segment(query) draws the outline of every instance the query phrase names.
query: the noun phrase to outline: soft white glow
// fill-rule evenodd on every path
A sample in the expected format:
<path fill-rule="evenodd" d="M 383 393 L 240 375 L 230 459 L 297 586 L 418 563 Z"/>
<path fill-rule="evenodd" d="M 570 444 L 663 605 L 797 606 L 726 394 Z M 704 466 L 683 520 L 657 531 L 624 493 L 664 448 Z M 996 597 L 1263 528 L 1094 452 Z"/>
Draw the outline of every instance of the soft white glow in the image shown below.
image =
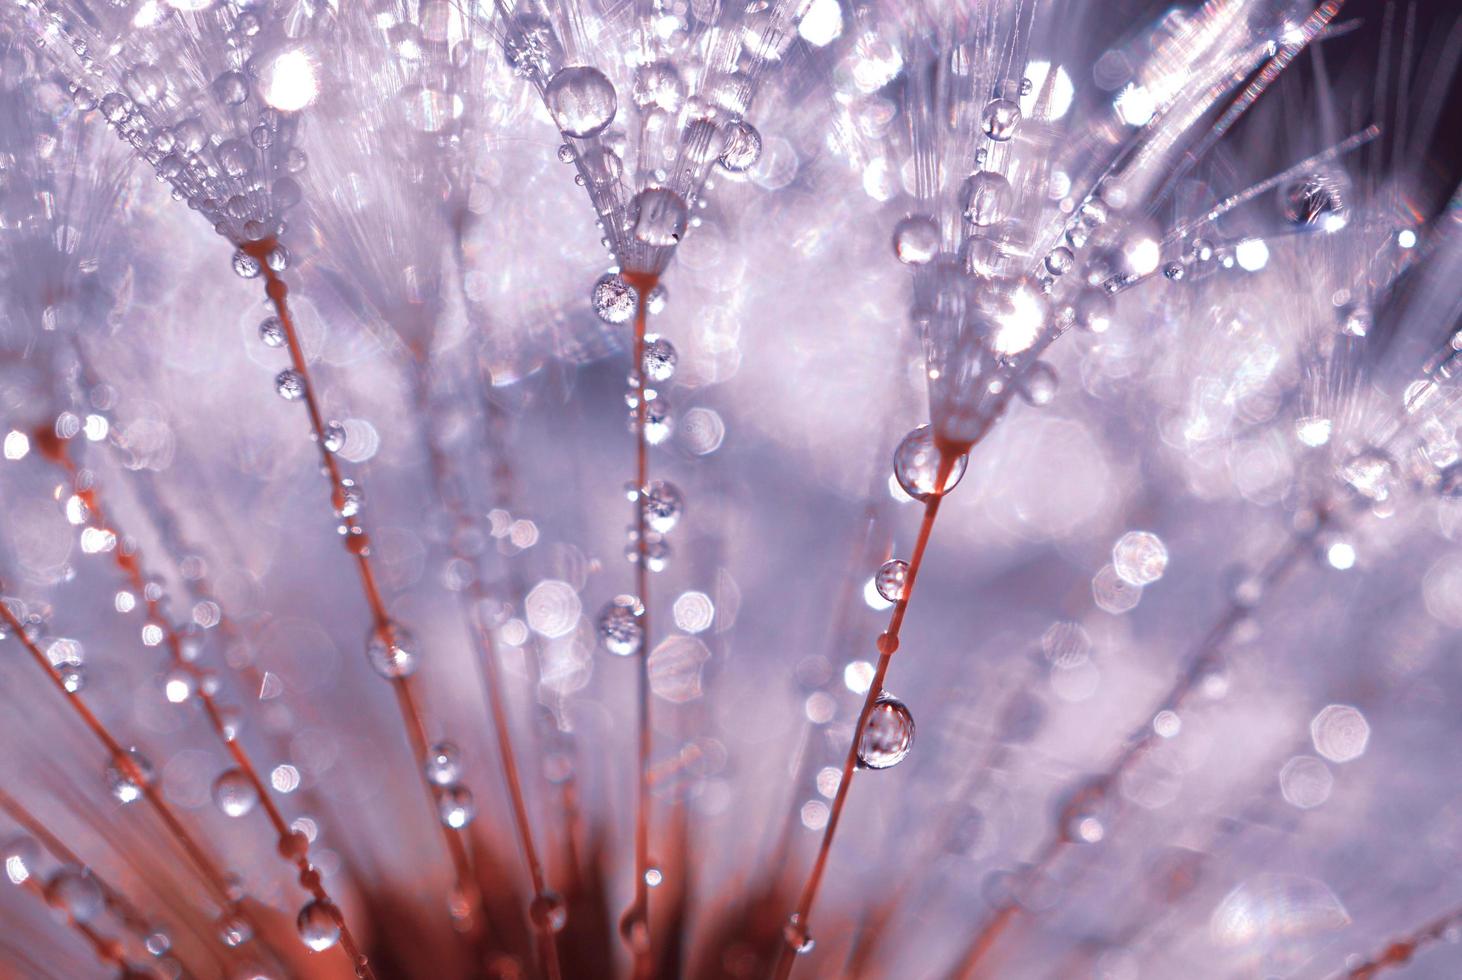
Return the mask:
<path fill-rule="evenodd" d="M 844 672 L 844 682 L 846 687 L 854 693 L 862 694 L 867 692 L 870 688 L 875 670 L 873 665 L 866 661 L 859 660 L 846 665 Z"/>
<path fill-rule="evenodd" d="M 1117 95 L 1114 105 L 1123 122 L 1134 127 L 1145 126 L 1157 112 L 1157 104 L 1152 94 L 1144 87 L 1130 84 Z"/>
<path fill-rule="evenodd" d="M 1404 249 L 1409 249 L 1414 247 L 1418 240 L 1415 231 L 1411 229 L 1405 229 L 1397 234 L 1397 242 L 1398 246 Z"/>
<path fill-rule="evenodd" d="M 1070 77 L 1063 67 L 1057 65 L 1055 77 L 1051 84 L 1049 107 L 1049 119 L 1061 119 L 1069 110 L 1074 97 L 1074 86 Z M 1019 99 L 1019 103 L 1022 114 L 1029 116 L 1034 114 L 1037 100 L 1045 84 L 1050 68 L 1050 63 L 1042 61 L 1034 61 L 1028 64 L 1025 75 L 1030 83 L 1030 91 Z"/>
<path fill-rule="evenodd" d="M 798 26 L 798 33 L 809 44 L 815 47 L 823 47 L 835 40 L 843 33 L 843 14 L 839 0 L 814 0 Z"/>
<path fill-rule="evenodd" d="M 1332 423 L 1330 419 L 1315 417 L 1308 417 L 1297 420 L 1296 427 L 1297 438 L 1305 445 L 1314 448 L 1326 444 L 1330 439 L 1332 428 Z"/>
<path fill-rule="evenodd" d="M 1238 243 L 1235 249 L 1235 257 L 1239 266 L 1246 271 L 1255 272 L 1265 268 L 1269 258 L 1269 251 L 1265 242 L 1261 239 L 1244 239 Z"/>
<path fill-rule="evenodd" d="M 4 437 L 3 450 L 5 458 L 9 460 L 20 460 L 28 454 L 30 447 L 30 440 L 26 434 L 18 430 L 12 430 Z"/>
<path fill-rule="evenodd" d="M 260 75 L 260 89 L 263 100 L 273 108 L 287 112 L 299 111 L 314 102 L 319 93 L 318 68 L 311 56 L 302 48 L 292 48 L 279 54 L 265 65 Z"/>
<path fill-rule="evenodd" d="M 875 579 L 871 578 L 864 584 L 863 597 L 866 605 L 872 610 L 881 611 L 892 607 L 895 604 L 886 599 L 878 592 Z"/>
<path fill-rule="evenodd" d="M 992 345 L 997 354 L 1012 355 L 1029 349 L 1039 337 L 1045 322 L 1045 305 L 1040 295 L 1027 285 L 1023 284 L 1011 292 L 1009 310 L 997 318 L 999 326 L 992 340 Z"/>
<path fill-rule="evenodd" d="M 1142 237 L 1129 242 L 1124 251 L 1126 259 L 1133 273 L 1139 276 L 1149 275 L 1157 269 L 1161 256 L 1161 248 L 1159 242 L 1150 238 Z"/>
<path fill-rule="evenodd" d="M 1329 547 L 1326 554 L 1328 563 L 1337 570 L 1348 570 L 1354 566 L 1356 559 L 1356 552 L 1354 547 L 1346 542 L 1336 542 Z"/>

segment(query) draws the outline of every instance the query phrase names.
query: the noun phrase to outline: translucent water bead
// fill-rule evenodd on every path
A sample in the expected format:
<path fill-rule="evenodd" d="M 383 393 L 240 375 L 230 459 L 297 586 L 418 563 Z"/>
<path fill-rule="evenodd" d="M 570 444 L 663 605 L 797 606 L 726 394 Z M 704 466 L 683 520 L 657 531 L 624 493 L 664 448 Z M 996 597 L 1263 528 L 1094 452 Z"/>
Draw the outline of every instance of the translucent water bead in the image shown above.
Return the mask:
<path fill-rule="evenodd" d="M 1009 99 L 999 98 L 990 101 L 982 111 L 981 122 L 982 129 L 986 136 L 995 142 L 1005 142 L 1012 138 L 1021 120 L 1021 112 L 1017 103 Z"/>
<path fill-rule="evenodd" d="M 378 674 L 388 679 L 398 679 L 412 675 L 418 667 L 418 658 L 414 641 L 410 632 L 403 627 L 393 624 L 384 629 L 372 628 L 368 634 L 367 653 L 369 661 Z"/>
<path fill-rule="evenodd" d="M 589 138 L 603 131 L 614 119 L 617 109 L 617 96 L 612 84 L 604 74 L 597 69 L 585 66 L 572 66 L 557 70 L 544 90 L 545 101 L 558 127 L 565 135 L 576 138 Z"/>
<path fill-rule="evenodd" d="M 641 372 L 648 381 L 659 383 L 666 382 L 673 377 L 678 359 L 677 351 L 670 341 L 656 334 L 646 335 L 641 364 Z"/>
<path fill-rule="evenodd" d="M 961 481 L 968 464 L 968 455 L 961 455 L 951 468 L 942 488 L 935 488 L 941 456 L 935 445 L 932 434 L 927 423 L 911 431 L 899 444 L 895 451 L 893 461 L 894 475 L 903 491 L 916 500 L 926 500 L 933 495 L 949 493 Z"/>
<path fill-rule="evenodd" d="M 445 787 L 440 793 L 437 800 L 439 815 L 443 824 L 452 829 L 462 829 L 471 823 L 475 816 L 475 801 L 471 792 L 464 786 L 458 784 Z"/>
<path fill-rule="evenodd" d="M 230 769 L 221 774 L 215 781 L 212 787 L 212 796 L 215 803 L 225 815 L 235 818 L 243 817 L 252 811 L 259 800 L 259 794 L 253 782 L 240 769 Z"/>
<path fill-rule="evenodd" d="M 426 776 L 433 785 L 448 786 L 460 780 L 462 770 L 459 750 L 453 743 L 444 741 L 433 744 L 429 749 L 424 766 Z"/>
<path fill-rule="evenodd" d="M 226 947 L 235 948 L 247 942 L 253 938 L 253 931 L 248 921 L 237 914 L 229 913 L 220 918 L 217 924 L 219 939 Z"/>
<path fill-rule="evenodd" d="M 683 510 L 683 498 L 677 487 L 668 481 L 656 480 L 646 486 L 639 496 L 644 520 L 651 530 L 661 534 L 668 533 L 677 523 Z"/>
<path fill-rule="evenodd" d="M 650 187 L 639 192 L 631 203 L 631 226 L 636 240 L 652 247 L 672 247 L 679 243 L 686 230 L 688 218 L 688 210 L 685 201 L 671 189 L 660 187 Z"/>
<path fill-rule="evenodd" d="M 259 326 L 259 333 L 260 339 L 267 347 L 278 348 L 285 346 L 287 338 L 281 320 L 277 317 L 272 316 L 263 320 Z"/>
<path fill-rule="evenodd" d="M 908 563 L 900 559 L 890 559 L 881 566 L 875 577 L 875 586 L 879 594 L 885 599 L 891 602 L 897 602 L 904 599 L 909 568 Z"/>
<path fill-rule="evenodd" d="M 88 922 L 100 915 L 105 905 L 105 898 L 99 883 L 83 869 L 72 866 L 66 866 L 55 872 L 46 884 L 45 893 L 48 902 L 79 923 Z"/>
<path fill-rule="evenodd" d="M 1286 220 L 1295 225 L 1317 228 L 1326 231 L 1336 231 L 1345 226 L 1349 221 L 1348 190 L 1344 178 L 1334 173 L 1312 173 L 1299 178 L 1281 188 L 1281 207 Z"/>
<path fill-rule="evenodd" d="M 744 121 L 737 121 L 727 126 L 725 146 L 718 159 L 720 166 L 731 173 L 743 173 L 753 167 L 758 161 L 762 153 L 763 143 L 761 135 L 757 129 Z"/>
<path fill-rule="evenodd" d="M 134 802 L 142 796 L 145 788 L 152 782 L 153 770 L 150 764 L 135 747 L 127 751 L 125 756 L 115 759 L 106 767 L 104 775 L 110 793 L 119 802 L 126 804 Z"/>
<path fill-rule="evenodd" d="M 637 292 L 619 273 L 610 273 L 598 278 L 591 292 L 591 304 L 597 316 L 604 322 L 616 325 L 626 323 L 634 317 L 638 300 Z"/>
<path fill-rule="evenodd" d="M 805 926 L 801 923 L 800 918 L 797 914 L 792 914 L 784 927 L 783 934 L 785 940 L 795 953 L 801 955 L 809 953 L 813 950 L 815 943 Z"/>
<path fill-rule="evenodd" d="M 607 651 L 618 656 L 631 656 L 641 651 L 644 637 L 640 620 L 644 612 L 643 606 L 637 597 L 629 595 L 619 595 L 606 604 L 599 616 L 597 628 L 600 641 Z"/>
<path fill-rule="evenodd" d="M 903 703 L 885 692 L 878 697 L 860 736 L 857 751 L 858 766 L 867 769 L 886 769 L 895 766 L 907 756 L 913 744 L 915 727 L 911 712 Z"/>
<path fill-rule="evenodd" d="M 568 916 L 566 902 L 558 893 L 550 890 L 538 894 L 532 901 L 529 908 L 530 920 L 536 928 L 549 932 L 556 933 L 562 931 L 566 924 Z"/>
<path fill-rule="evenodd" d="M 895 255 L 901 263 L 908 265 L 925 265 L 938 254 L 940 243 L 940 230 L 936 220 L 926 215 L 914 215 L 902 219 L 894 228 L 892 242 Z"/>
<path fill-rule="evenodd" d="M 990 171 L 980 171 L 966 178 L 961 188 L 960 201 L 963 214 L 974 226 L 985 227 L 998 223 L 1008 216 L 1014 201 L 1014 193 L 1007 179 L 1000 174 Z"/>
<path fill-rule="evenodd" d="M 277 393 L 286 400 L 292 401 L 302 398 L 305 392 L 305 382 L 303 376 L 297 371 L 293 369 L 285 369 L 278 374 L 275 379 L 275 388 Z"/>
<path fill-rule="evenodd" d="M 314 900 L 305 905 L 297 916 L 296 925 L 301 939 L 307 947 L 316 952 L 321 952 L 334 946 L 340 938 L 340 916 L 332 904 L 318 900 Z"/>

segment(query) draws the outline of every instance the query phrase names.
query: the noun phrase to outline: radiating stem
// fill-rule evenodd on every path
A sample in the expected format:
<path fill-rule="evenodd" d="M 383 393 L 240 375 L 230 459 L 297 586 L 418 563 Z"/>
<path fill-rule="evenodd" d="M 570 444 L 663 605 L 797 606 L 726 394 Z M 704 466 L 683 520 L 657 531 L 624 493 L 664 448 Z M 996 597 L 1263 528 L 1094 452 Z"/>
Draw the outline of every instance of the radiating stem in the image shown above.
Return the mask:
<path fill-rule="evenodd" d="M 335 457 L 326 446 L 326 429 L 299 336 L 287 303 L 288 289 L 285 281 L 268 265 L 267 257 L 277 244 L 271 239 L 245 246 L 245 251 L 260 262 L 266 281 L 266 293 L 281 323 L 293 369 L 300 377 L 308 417 L 332 494 L 332 502 L 345 527 L 346 548 L 355 556 L 361 586 L 372 615 L 372 630 L 377 640 L 389 646 L 395 641 L 396 628 L 389 617 L 370 558 L 369 540 L 356 514 L 345 514 L 346 484 Z M 461 921 L 475 940 L 481 940 L 484 908 L 471 857 L 462 830 L 450 828 L 439 819 L 438 790 L 426 777 L 424 766 L 430 744 L 423 715 L 418 704 L 410 675 L 390 678 L 417 770 L 431 807 L 433 823 L 439 827 L 453 864 L 457 891 L 469 909 Z"/>
<path fill-rule="evenodd" d="M 162 609 L 161 597 L 148 591 L 146 573 L 140 552 L 134 550 L 126 554 L 118 553 L 117 561 L 135 592 L 142 598 L 149 618 L 161 627 L 172 664 L 191 678 L 211 729 L 251 786 L 277 837 L 277 848 L 282 858 L 296 866 L 301 887 L 333 911 L 341 936 L 341 947 L 361 977 L 370 978 L 374 976 L 338 905 L 331 897 L 309 859 L 309 839 L 302 833 L 294 831 L 283 817 L 271 795 L 271 789 L 260 777 L 257 769 L 230 727 L 202 672 L 184 655 L 182 638 Z M 100 491 L 95 486 L 75 491 L 90 511 L 92 526 L 108 530 L 119 542 L 125 537 L 119 527 L 109 519 L 101 501 Z M 42 452 L 65 470 L 76 485 L 79 471 L 64 442 L 47 432 L 48 438 L 38 441 Z"/>
<path fill-rule="evenodd" d="M 634 958 L 636 978 L 644 978 L 653 974 L 653 962 L 650 954 L 648 874 L 651 794 L 651 693 L 648 661 L 652 646 L 647 527 L 643 497 L 649 480 L 647 424 L 648 408 L 644 359 L 646 344 L 648 296 L 658 283 L 658 274 L 625 272 L 622 276 L 637 292 L 634 337 L 632 352 L 636 395 L 636 479 L 635 516 L 636 538 L 636 596 L 643 609 L 641 618 L 642 640 L 638 658 L 638 769 L 634 848 L 635 852 L 634 904 L 630 912 L 640 921 L 631 924 L 628 937 Z"/>
<path fill-rule="evenodd" d="M 1252 614 L 1252 606 L 1236 597 L 1231 599 L 1199 643 L 1184 670 L 1160 699 L 1148 719 L 1164 708 L 1177 710 L 1195 689 L 1210 665 L 1212 657 L 1230 637 L 1237 626 Z M 978 970 L 1003 933 L 1023 910 L 1013 899 L 1006 899 L 997 906 L 993 915 L 974 935 L 953 976 L 965 980 L 978 976 Z M 1087 784 L 1104 793 L 1150 750 L 1157 737 L 1151 723 L 1145 726 L 1129 741 L 1104 771 Z M 1258 577 L 1261 596 L 1267 594 L 1284 578 L 1312 545 L 1311 534 L 1293 536 L 1285 548 L 1271 560 Z M 1067 813 L 1059 817 L 1061 828 L 1047 839 L 1026 873 L 1033 877 L 1044 874 L 1072 841 L 1066 833 Z M 1315 531 L 1331 520 L 1331 512 L 1323 507 L 1318 513 Z"/>
<path fill-rule="evenodd" d="M 902 595 L 894 605 L 886 631 L 878 639 L 879 660 L 856 723 L 818 851 L 794 914 L 796 928 L 806 937 L 810 914 L 826 868 L 834 838 L 851 786 L 858 759 L 859 742 L 877 701 L 883 692 L 883 684 L 893 655 L 898 649 L 900 632 L 944 493 L 946 483 L 961 454 L 941 447 L 933 492 L 926 498 L 924 513 L 907 571 Z M 791 973 L 797 952 L 790 940 L 782 946 L 775 973 L 778 980 L 785 980 Z"/>

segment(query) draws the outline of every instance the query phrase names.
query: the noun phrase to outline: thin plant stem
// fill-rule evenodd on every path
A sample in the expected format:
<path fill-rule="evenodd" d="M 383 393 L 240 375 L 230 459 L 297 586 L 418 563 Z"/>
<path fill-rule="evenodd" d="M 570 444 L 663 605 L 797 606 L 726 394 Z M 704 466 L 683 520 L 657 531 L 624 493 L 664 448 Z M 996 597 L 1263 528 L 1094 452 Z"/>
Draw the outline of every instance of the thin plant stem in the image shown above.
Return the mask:
<path fill-rule="evenodd" d="M 338 463 L 326 445 L 325 423 L 314 390 L 303 348 L 287 302 L 288 287 L 279 274 L 268 265 L 267 257 L 277 243 L 272 239 L 246 245 L 244 250 L 260 262 L 266 281 L 266 294 L 276 310 L 285 337 L 292 368 L 301 378 L 307 414 L 326 476 L 331 486 L 332 502 L 344 525 L 346 546 L 355 557 L 361 585 L 372 616 L 372 630 L 376 639 L 388 646 L 394 642 L 397 628 L 389 618 L 370 558 L 369 540 L 356 515 L 343 513 L 347 500 L 346 485 Z M 410 675 L 389 678 L 420 777 L 432 810 L 433 822 L 439 827 L 453 865 L 457 894 L 466 908 L 458 920 L 475 945 L 481 944 L 483 929 L 479 919 L 485 912 L 472 858 L 461 830 L 450 828 L 438 818 L 438 790 L 426 777 L 424 766 L 430 743 Z"/>
<path fill-rule="evenodd" d="M 1212 659 L 1238 626 L 1252 614 L 1252 604 L 1234 596 L 1228 603 L 1198 644 L 1185 669 L 1157 703 L 1157 707 L 1148 717 L 1165 708 L 1175 710 L 1185 703 L 1212 664 Z M 997 906 L 994 914 L 975 934 L 953 975 L 960 980 L 976 977 L 981 964 L 993 949 L 1002 934 L 1023 911 L 1014 899 L 1006 899 Z M 1293 536 L 1287 546 L 1267 564 L 1257 578 L 1261 596 L 1267 594 L 1289 575 L 1299 560 L 1312 546 L 1312 534 L 1332 520 L 1331 510 L 1322 507 L 1317 513 L 1316 525 L 1310 533 Z M 1146 724 L 1128 742 L 1107 768 L 1086 785 L 1102 795 L 1126 772 L 1150 751 L 1158 736 L 1150 724 Z M 1026 873 L 1033 877 L 1044 874 L 1072 841 L 1065 826 L 1072 804 L 1061 814 L 1058 832 L 1047 839 Z"/>
<path fill-rule="evenodd" d="M 140 552 L 134 549 L 126 553 L 117 552 L 117 563 L 126 575 L 130 584 L 143 601 L 149 618 L 160 626 L 174 668 L 185 672 L 191 679 L 211 729 L 228 753 L 235 767 L 248 781 L 277 838 L 277 849 L 282 859 L 296 866 L 301 887 L 331 911 L 339 928 L 341 947 L 359 976 L 373 980 L 374 975 L 339 906 L 331 897 L 309 859 L 309 839 L 301 832 L 293 830 L 276 805 L 269 786 L 262 780 L 254 763 L 233 732 L 202 671 L 184 655 L 182 638 L 162 609 L 161 597 L 148 589 L 146 572 Z M 120 542 L 124 536 L 120 528 L 110 520 L 103 506 L 99 489 L 95 485 L 75 490 L 90 512 L 92 526 L 107 530 Z M 81 472 L 67 450 L 66 443 L 48 432 L 39 445 L 45 455 L 68 473 L 75 485 Z"/>
<path fill-rule="evenodd" d="M 194 865 L 207 889 L 221 908 L 234 908 L 227 877 L 214 860 L 185 827 L 152 781 L 145 776 L 121 741 L 103 724 L 79 693 L 69 690 L 64 680 L 26 630 L 7 603 L 0 601 L 0 619 L 16 637 L 35 663 L 53 684 L 82 722 L 105 747 L 113 764 L 138 788 L 142 796 L 163 824 L 174 841 Z M 248 913 L 240 907 L 238 914 L 248 920 Z"/>
<path fill-rule="evenodd" d="M 634 975 L 641 980 L 654 974 L 651 956 L 648 871 L 651 794 L 651 693 L 648 661 L 652 645 L 647 526 L 642 497 L 649 482 L 647 423 L 648 417 L 647 387 L 643 364 L 646 346 L 648 296 L 659 282 L 658 274 L 624 272 L 623 277 L 637 292 L 634 334 L 632 349 L 632 367 L 636 396 L 636 476 L 635 517 L 636 539 L 636 597 L 642 608 L 641 624 L 642 639 L 638 657 L 637 786 L 634 844 L 635 865 L 634 898 L 629 915 L 633 917 L 626 935 L 634 957 Z"/>
<path fill-rule="evenodd" d="M 104 937 L 88 925 L 65 912 L 65 920 L 68 925 L 85 939 L 91 950 L 102 964 L 119 969 L 123 976 L 130 976 L 134 973 L 126 960 L 119 942 Z M 44 888 L 31 876 L 23 882 L 23 887 L 43 904 L 49 905 Z"/>
<path fill-rule="evenodd" d="M 898 649 L 901 629 L 944 494 L 945 483 L 962 453 L 941 447 L 933 493 L 926 499 L 923 517 L 909 563 L 902 595 L 893 607 L 887 629 L 878 639 L 879 660 L 856 723 L 820 845 L 794 914 L 795 927 L 805 937 L 810 914 L 826 869 L 833 841 L 852 782 L 857 763 L 860 740 L 879 696 L 893 655 Z M 790 938 L 782 945 L 775 972 L 776 980 L 786 980 L 793 968 L 797 951 Z"/>

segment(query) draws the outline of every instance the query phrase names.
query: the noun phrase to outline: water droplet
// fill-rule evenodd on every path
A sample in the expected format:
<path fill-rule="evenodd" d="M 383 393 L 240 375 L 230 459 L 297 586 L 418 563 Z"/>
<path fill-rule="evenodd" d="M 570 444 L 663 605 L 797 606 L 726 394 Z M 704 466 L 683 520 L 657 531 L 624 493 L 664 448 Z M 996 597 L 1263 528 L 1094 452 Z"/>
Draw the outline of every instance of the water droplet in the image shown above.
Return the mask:
<path fill-rule="evenodd" d="M 644 609 L 638 598 L 630 595 L 619 595 L 606 604 L 598 619 L 598 633 L 601 643 L 608 652 L 620 656 L 630 656 L 640 652 L 643 645 L 643 628 L 640 622 Z"/>
<path fill-rule="evenodd" d="M 430 745 L 425 763 L 425 773 L 430 782 L 439 786 L 448 786 L 458 781 L 461 777 L 462 768 L 459 751 L 453 743 L 444 741 Z"/>
<path fill-rule="evenodd" d="M 742 173 L 752 168 L 758 161 L 762 152 L 763 141 L 760 133 L 755 127 L 743 121 L 737 121 L 727 126 L 725 146 L 718 159 L 719 164 L 728 171 L 734 173 Z"/>
<path fill-rule="evenodd" d="M 333 905 L 316 899 L 303 906 L 296 920 L 297 929 L 304 944 L 315 952 L 321 952 L 330 948 L 338 942 L 340 935 L 340 926 L 339 915 Z"/>
<path fill-rule="evenodd" d="M 442 788 L 438 796 L 438 810 L 441 821 L 446 826 L 453 829 L 462 829 L 469 825 L 475 817 L 476 809 L 472 793 L 464 785 L 456 784 Z"/>
<path fill-rule="evenodd" d="M 686 202 L 672 190 L 662 187 L 649 187 L 639 192 L 631 203 L 631 220 L 634 236 L 637 241 L 653 247 L 671 247 L 677 244 L 685 233 L 688 217 Z"/>
<path fill-rule="evenodd" d="M 1014 200 L 1013 190 L 1004 176 L 990 171 L 981 171 L 966 178 L 962 186 L 960 200 L 964 216 L 975 226 L 985 227 L 998 223 L 1008 215 Z"/>
<path fill-rule="evenodd" d="M 936 220 L 926 215 L 914 215 L 903 218 L 895 227 L 892 240 L 894 252 L 899 261 L 907 265 L 925 265 L 938 254 L 940 245 L 940 230 Z"/>
<path fill-rule="evenodd" d="M 941 489 L 935 486 L 941 462 L 941 456 L 927 423 L 911 431 L 899 444 L 895 451 L 893 461 L 894 474 L 902 490 L 915 500 L 926 500 L 931 496 L 950 492 L 962 479 L 968 464 L 968 455 L 961 455 L 952 465 Z"/>
<path fill-rule="evenodd" d="M 897 602 L 904 599 L 909 567 L 907 562 L 900 559 L 890 559 L 881 566 L 875 577 L 875 586 L 879 594 L 890 602 Z"/>
<path fill-rule="evenodd" d="M 227 71 L 217 76 L 214 80 L 212 86 L 216 98 L 225 105 L 234 106 L 242 104 L 248 97 L 248 86 L 245 77 L 237 71 Z"/>
<path fill-rule="evenodd" d="M 591 293 L 591 303 L 597 316 L 606 323 L 619 324 L 627 322 L 634 317 L 638 298 L 636 290 L 618 273 L 611 273 L 600 277 L 596 282 Z"/>
<path fill-rule="evenodd" d="M 262 271 L 262 265 L 258 259 L 242 250 L 237 250 L 234 254 L 232 260 L 232 266 L 235 273 L 241 278 L 250 279 L 258 277 Z"/>
<path fill-rule="evenodd" d="M 368 634 L 367 655 L 371 665 L 379 675 L 388 679 L 396 679 L 412 675 L 418 667 L 418 658 L 414 641 L 409 630 L 393 623 L 380 628 L 373 627 Z"/>
<path fill-rule="evenodd" d="M 84 690 L 86 677 L 84 664 L 78 663 L 63 663 L 56 668 L 56 672 L 67 692 L 74 694 Z"/>
<path fill-rule="evenodd" d="M 981 120 L 982 129 L 986 136 L 997 142 L 1004 142 L 1011 139 L 1021 120 L 1021 112 L 1016 102 L 1003 98 L 990 100 L 983 110 Z"/>
<path fill-rule="evenodd" d="M 1326 231 L 1338 231 L 1349 222 L 1349 207 L 1347 201 L 1349 191 L 1346 180 L 1337 173 L 1313 173 L 1300 177 L 1281 189 L 1281 207 L 1286 220 L 1295 225 L 1317 228 Z"/>
<path fill-rule="evenodd" d="M 240 769 L 229 769 L 222 773 L 215 781 L 212 788 L 213 801 L 225 815 L 236 818 L 244 816 L 253 810 L 259 799 L 259 794 L 253 782 Z"/>
<path fill-rule="evenodd" d="M 785 940 L 795 953 L 801 955 L 809 953 L 813 950 L 815 943 L 808 931 L 800 922 L 800 918 L 797 914 L 793 914 L 784 927 L 783 934 Z"/>
<path fill-rule="evenodd" d="M 281 348 L 286 344 L 287 340 L 286 334 L 281 321 L 278 317 L 271 316 L 263 320 L 259 326 L 259 338 L 267 346 L 273 348 Z"/>
<path fill-rule="evenodd" d="M 1046 269 L 1053 276 L 1061 276 L 1070 271 L 1074 264 L 1074 252 L 1065 246 L 1057 246 L 1050 251 L 1045 260 Z"/>
<path fill-rule="evenodd" d="M 1022 398 L 1034 407 L 1046 406 L 1055 398 L 1059 385 L 1059 378 L 1054 368 L 1044 362 L 1037 362 L 1026 371 L 1019 383 L 1019 392 Z"/>
<path fill-rule="evenodd" d="M 42 852 L 36 841 L 29 837 L 19 836 L 8 840 L 0 850 L 0 860 L 3 864 L 7 878 L 14 884 L 20 884 L 31 878 L 37 872 Z"/>
<path fill-rule="evenodd" d="M 241 916 L 233 913 L 228 913 L 221 917 L 217 923 L 218 935 L 221 942 L 229 948 L 235 948 L 249 941 L 253 936 L 253 930 L 249 922 Z"/>
<path fill-rule="evenodd" d="M 572 66 L 561 69 L 555 73 L 544 90 L 544 100 L 558 127 L 565 135 L 576 138 L 588 138 L 600 133 L 613 121 L 617 108 L 617 96 L 612 84 L 604 74 L 597 69 L 585 66 Z"/>
<path fill-rule="evenodd" d="M 132 803 L 141 797 L 145 788 L 152 782 L 153 768 L 135 747 L 129 749 L 125 756 L 114 759 L 105 769 L 105 781 L 112 796 L 118 801 L 124 804 Z"/>
<path fill-rule="evenodd" d="M 649 483 L 640 495 L 640 502 L 646 524 L 654 531 L 661 534 L 668 533 L 678 521 L 683 509 L 683 498 L 677 487 L 672 483 L 662 480 L 656 480 Z"/>
<path fill-rule="evenodd" d="M 536 895 L 530 904 L 530 920 L 537 929 L 553 933 L 561 932 L 567 923 L 568 912 L 566 903 L 562 896 L 553 891 L 546 891 Z"/>
<path fill-rule="evenodd" d="M 364 504 L 364 492 L 356 482 L 349 478 L 342 478 L 334 496 L 334 508 L 338 516 L 345 518 L 349 518 L 359 514 Z"/>
<path fill-rule="evenodd" d="M 857 751 L 858 766 L 868 769 L 886 769 L 895 766 L 907 756 L 913 744 L 915 725 L 910 711 L 903 703 L 885 692 L 879 695 L 860 736 Z"/>
<path fill-rule="evenodd" d="M 324 427 L 324 434 L 323 445 L 328 452 L 337 453 L 344 447 L 346 440 L 346 431 L 344 425 L 336 420 L 329 420 Z"/>
<path fill-rule="evenodd" d="M 296 370 L 290 368 L 282 371 L 275 377 L 275 387 L 278 394 L 286 400 L 292 401 L 302 398 L 305 392 L 305 384 L 303 376 Z"/>
<path fill-rule="evenodd" d="M 641 364 L 641 372 L 648 381 L 659 383 L 667 381 L 673 376 L 677 363 L 678 356 L 675 348 L 670 341 L 658 335 L 652 334 L 646 336 Z"/>
<path fill-rule="evenodd" d="M 1112 312 L 1112 299 L 1099 289 L 1084 289 L 1077 298 L 1074 305 L 1075 321 L 1080 328 L 1094 334 L 1104 333 L 1110 328 Z"/>
<path fill-rule="evenodd" d="M 67 865 L 55 872 L 48 881 L 45 891 L 47 901 L 54 907 L 64 912 L 79 923 L 89 922 L 101 914 L 105 905 L 105 897 L 100 885 L 95 878 L 83 869 Z"/>

